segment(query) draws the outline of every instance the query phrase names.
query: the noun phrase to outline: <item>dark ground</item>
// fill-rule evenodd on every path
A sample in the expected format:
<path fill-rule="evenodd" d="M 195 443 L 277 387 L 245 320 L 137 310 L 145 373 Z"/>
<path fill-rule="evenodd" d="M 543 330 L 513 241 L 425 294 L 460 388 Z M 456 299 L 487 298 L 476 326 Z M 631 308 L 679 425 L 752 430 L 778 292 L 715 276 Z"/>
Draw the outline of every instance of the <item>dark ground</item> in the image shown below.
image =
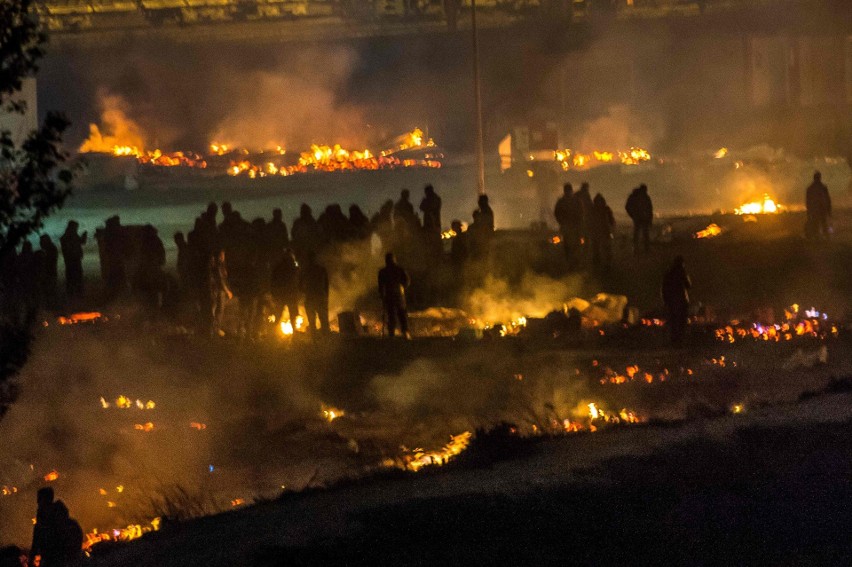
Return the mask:
<path fill-rule="evenodd" d="M 614 458 L 573 483 L 517 495 L 470 494 L 459 497 L 415 500 L 361 511 L 349 517 L 352 528 L 338 538 L 303 547 L 262 549 L 253 565 L 386 564 L 421 565 L 450 564 L 459 565 L 670 564 L 713 565 L 839 565 L 849 561 L 852 545 L 848 535 L 852 488 L 848 480 L 852 474 L 852 423 L 741 429 L 727 441 L 693 440 L 649 457 Z"/>

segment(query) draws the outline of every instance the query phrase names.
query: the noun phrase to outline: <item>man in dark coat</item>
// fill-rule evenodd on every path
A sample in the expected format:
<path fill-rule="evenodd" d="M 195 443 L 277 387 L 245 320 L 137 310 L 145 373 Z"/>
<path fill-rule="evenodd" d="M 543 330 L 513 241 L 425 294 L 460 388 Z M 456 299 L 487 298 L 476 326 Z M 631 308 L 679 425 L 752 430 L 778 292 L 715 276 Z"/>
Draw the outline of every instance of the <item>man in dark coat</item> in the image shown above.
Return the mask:
<path fill-rule="evenodd" d="M 329 297 L 329 283 L 327 270 L 316 262 L 315 254 L 309 254 L 301 270 L 301 278 L 300 287 L 305 296 L 305 309 L 307 317 L 307 325 L 310 332 L 320 329 L 326 335 L 329 331 L 328 301 Z M 317 319 L 320 320 L 317 326 Z"/>
<path fill-rule="evenodd" d="M 41 290 L 41 296 L 45 307 L 54 308 L 56 305 L 58 274 L 58 258 L 59 252 L 49 235 L 44 234 L 40 236 L 40 248 L 37 253 L 38 261 L 38 266 Z"/>
<path fill-rule="evenodd" d="M 86 243 L 87 239 L 87 232 L 84 231 L 81 236 L 78 233 L 79 224 L 73 220 L 68 222 L 66 229 L 60 239 L 60 243 L 65 267 L 66 287 L 66 292 L 69 298 L 75 297 L 81 295 L 83 291 L 83 273 L 82 269 L 83 247 Z"/>
<path fill-rule="evenodd" d="M 649 195 L 647 186 L 643 184 L 632 191 L 626 202 L 625 209 L 632 220 L 634 224 L 634 249 L 638 253 L 640 249 L 640 237 L 642 241 L 642 248 L 645 252 L 649 252 L 649 240 L 650 230 L 653 220 L 653 206 Z"/>
<path fill-rule="evenodd" d="M 574 268 L 578 261 L 583 220 L 582 209 L 579 202 L 573 193 L 573 186 L 569 183 L 565 183 L 563 187 L 563 196 L 559 198 L 555 206 L 554 215 L 559 225 L 563 248 L 569 267 Z"/>
<path fill-rule="evenodd" d="M 276 310 L 280 321 L 289 320 L 295 330 L 296 324 L 296 318 L 299 314 L 298 308 L 300 285 L 300 268 L 292 251 L 288 249 L 284 253 L 281 259 L 272 269 L 270 286 L 272 297 L 276 304 Z M 283 312 L 286 306 L 288 313 L 288 319 L 284 318 Z"/>
<path fill-rule="evenodd" d="M 398 322 L 402 336 L 409 338 L 407 315 L 407 308 L 405 291 L 410 284 L 410 278 L 404 269 L 397 264 L 393 253 L 387 253 L 385 257 L 385 267 L 379 270 L 378 277 L 378 290 L 381 298 L 386 319 L 388 336 L 393 338 Z"/>
<path fill-rule="evenodd" d="M 593 263 L 597 266 L 607 269 L 610 267 L 612 259 L 612 245 L 613 231 L 615 224 L 614 216 L 611 209 L 607 204 L 604 197 L 599 193 L 594 197 L 590 221 L 590 234 Z"/>
<path fill-rule="evenodd" d="M 685 262 L 683 256 L 678 255 L 674 259 L 673 263 L 664 276 L 662 284 L 662 294 L 664 302 L 669 314 L 669 319 L 668 323 L 671 333 L 672 345 L 679 346 L 682 342 L 687 328 L 689 305 L 690 301 L 688 291 L 691 287 L 691 280 L 685 269 Z"/>
<path fill-rule="evenodd" d="M 810 238 L 828 238 L 829 234 L 829 222 L 832 212 L 832 205 L 830 196 L 826 185 L 822 183 L 820 171 L 816 171 L 813 177 L 813 181 L 806 191 L 807 225 L 807 233 Z"/>

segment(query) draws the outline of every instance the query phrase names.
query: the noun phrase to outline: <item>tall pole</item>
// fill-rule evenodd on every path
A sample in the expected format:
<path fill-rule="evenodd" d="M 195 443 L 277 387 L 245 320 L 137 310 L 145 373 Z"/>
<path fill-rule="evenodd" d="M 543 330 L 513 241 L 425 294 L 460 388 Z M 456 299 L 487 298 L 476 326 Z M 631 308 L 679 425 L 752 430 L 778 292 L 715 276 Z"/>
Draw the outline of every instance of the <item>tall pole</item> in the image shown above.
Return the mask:
<path fill-rule="evenodd" d="M 476 0 L 471 0 L 472 35 L 473 49 L 474 73 L 474 87 L 475 103 L 477 138 L 476 150 L 477 166 L 477 190 L 479 195 L 484 195 L 486 192 L 485 186 L 484 153 L 481 92 L 480 81 L 479 50 L 478 35 L 476 21 Z"/>

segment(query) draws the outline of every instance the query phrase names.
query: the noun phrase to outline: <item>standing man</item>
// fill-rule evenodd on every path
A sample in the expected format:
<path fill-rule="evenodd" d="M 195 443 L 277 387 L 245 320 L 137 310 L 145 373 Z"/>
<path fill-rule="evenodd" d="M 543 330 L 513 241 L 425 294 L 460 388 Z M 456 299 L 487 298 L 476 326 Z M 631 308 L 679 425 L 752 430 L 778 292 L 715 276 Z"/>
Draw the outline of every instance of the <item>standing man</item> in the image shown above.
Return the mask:
<path fill-rule="evenodd" d="M 273 299 L 275 303 L 279 321 L 284 321 L 284 308 L 287 307 L 289 321 L 295 330 L 298 313 L 300 278 L 300 268 L 292 250 L 286 249 L 280 261 L 272 268 L 270 288 Z M 305 252 L 310 256 L 314 252 Z"/>
<path fill-rule="evenodd" d="M 832 205 L 827 186 L 821 182 L 821 173 L 816 171 L 813 177 L 813 181 L 806 191 L 807 225 L 806 232 L 809 238 L 822 239 L 827 239 L 829 236 L 829 222 L 832 212 Z"/>
<path fill-rule="evenodd" d="M 387 323 L 388 337 L 394 337 L 398 321 L 402 337 L 410 339 L 410 335 L 408 331 L 407 310 L 405 291 L 410 285 L 410 278 L 404 269 L 397 264 L 394 254 L 389 252 L 385 257 L 385 267 L 379 270 L 378 277 L 378 287 Z"/>
<path fill-rule="evenodd" d="M 65 232 L 60 238 L 60 243 L 65 266 L 66 286 L 66 293 L 69 298 L 76 297 L 82 294 L 83 290 L 83 273 L 82 269 L 83 247 L 86 243 L 87 239 L 87 232 L 83 231 L 82 235 L 78 235 L 79 224 L 73 220 L 68 222 Z"/>
<path fill-rule="evenodd" d="M 649 243 L 649 235 L 653 220 L 653 207 L 646 184 L 642 184 L 634 189 L 628 198 L 625 207 L 626 211 L 634 223 L 634 249 L 637 254 L 640 250 L 640 237 L 642 240 L 642 248 L 644 252 L 648 252 L 650 248 Z"/>
<path fill-rule="evenodd" d="M 423 228 L 428 232 L 441 232 L 441 209 L 442 203 L 441 199 L 435 192 L 434 187 L 430 184 L 425 186 L 424 191 L 424 196 L 420 204 L 419 208 L 423 215 Z"/>
<path fill-rule="evenodd" d="M 306 262 L 301 271 L 301 287 L 305 297 L 305 308 L 307 319 L 307 325 L 310 332 L 321 330 L 323 334 L 327 334 L 329 330 L 328 303 L 329 295 L 329 283 L 327 269 L 316 262 L 315 254 L 311 253 L 307 257 Z M 317 326 L 317 319 L 320 320 Z"/>
<path fill-rule="evenodd" d="M 220 250 L 217 254 L 210 257 L 208 276 L 210 296 L 210 311 L 212 318 L 211 335 L 224 336 L 223 326 L 225 306 L 228 301 L 233 298 L 233 293 L 230 288 L 228 278 L 228 272 L 226 262 L 226 254 L 224 250 Z"/>
<path fill-rule="evenodd" d="M 670 328 L 672 344 L 677 347 L 682 343 L 686 330 L 688 320 L 689 302 L 689 296 L 688 291 L 691 287 L 691 280 L 685 269 L 685 262 L 683 256 L 679 255 L 674 258 L 673 263 L 663 278 L 662 289 L 663 300 L 669 314 L 668 324 Z"/>
<path fill-rule="evenodd" d="M 582 219 L 582 210 L 578 200 L 574 197 L 572 183 L 565 183 L 563 187 L 563 196 L 559 198 L 555 206 L 554 215 L 560 228 L 560 233 L 562 238 L 563 248 L 569 267 L 573 269 L 577 265 L 580 246 Z"/>

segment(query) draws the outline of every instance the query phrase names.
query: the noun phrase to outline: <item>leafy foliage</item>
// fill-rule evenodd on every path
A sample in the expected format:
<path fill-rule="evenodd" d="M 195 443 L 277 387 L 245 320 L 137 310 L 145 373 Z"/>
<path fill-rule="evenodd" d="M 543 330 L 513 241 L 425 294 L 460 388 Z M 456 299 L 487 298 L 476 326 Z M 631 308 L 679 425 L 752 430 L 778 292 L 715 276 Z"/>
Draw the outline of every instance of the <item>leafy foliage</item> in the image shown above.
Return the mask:
<path fill-rule="evenodd" d="M 62 205 L 71 191 L 72 171 L 64 166 L 68 156 L 62 145 L 62 135 L 69 125 L 68 119 L 58 113 L 49 113 L 43 123 L 20 143 L 16 143 L 9 131 L 0 131 L 0 259 L 13 252 L 23 240 L 41 228 L 46 217 Z M 36 74 L 38 61 L 43 55 L 47 38 L 40 26 L 31 0 L 0 0 L 0 112 L 24 115 L 27 103 L 18 97 L 25 79 Z M 4 298 L 0 296 L 0 418 L 17 395 L 17 386 L 12 379 L 26 361 L 31 341 L 31 321 L 21 321 L 7 315 L 11 310 Z"/>

